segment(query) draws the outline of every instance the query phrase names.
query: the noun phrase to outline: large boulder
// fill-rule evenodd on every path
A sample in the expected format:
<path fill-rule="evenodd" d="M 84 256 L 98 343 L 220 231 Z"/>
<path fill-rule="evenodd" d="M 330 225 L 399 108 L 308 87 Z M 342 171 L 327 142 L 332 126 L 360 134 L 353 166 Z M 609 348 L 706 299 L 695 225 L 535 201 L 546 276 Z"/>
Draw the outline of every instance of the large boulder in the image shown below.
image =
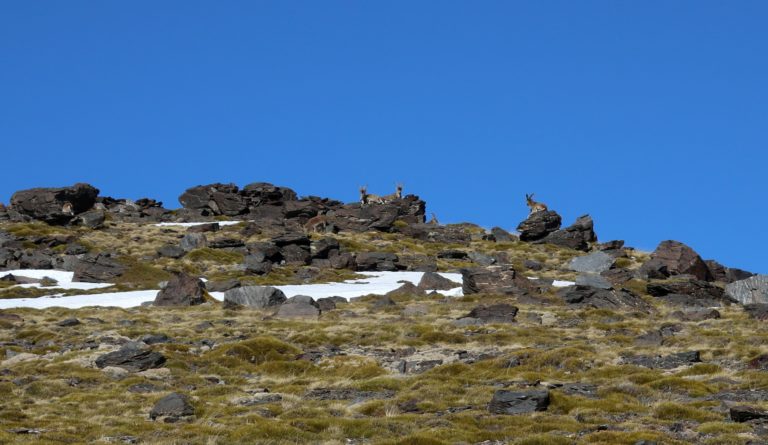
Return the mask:
<path fill-rule="evenodd" d="M 580 217 L 570 226 L 564 229 L 553 231 L 537 242 L 552 244 L 576 250 L 586 251 L 589 250 L 589 243 L 593 243 L 597 241 L 597 237 L 593 229 L 593 220 L 588 214 Z"/>
<path fill-rule="evenodd" d="M 73 268 L 74 272 L 73 281 L 78 282 L 92 282 L 97 283 L 112 282 L 126 271 L 126 267 L 117 261 L 110 254 L 85 254 L 83 257 L 78 259 Z"/>
<path fill-rule="evenodd" d="M 593 287 L 576 285 L 562 288 L 558 293 L 568 304 L 605 309 L 633 309 L 645 312 L 650 312 L 653 308 L 640 297 L 624 289 L 618 290 L 601 289 Z"/>
<path fill-rule="evenodd" d="M 578 272 L 599 274 L 611 268 L 615 261 L 614 257 L 602 251 L 598 251 L 588 255 L 576 257 L 569 262 L 568 267 L 570 270 Z"/>
<path fill-rule="evenodd" d="M 720 287 L 705 281 L 693 279 L 673 279 L 665 281 L 648 283 L 647 290 L 649 294 L 655 297 L 664 299 L 670 303 L 686 306 L 706 307 L 721 306 L 725 305 L 737 300 L 724 294 L 724 290 Z"/>
<path fill-rule="evenodd" d="M 398 270 L 398 264 L 399 259 L 397 255 L 393 253 L 383 252 L 365 252 L 357 254 L 356 259 L 357 271 L 394 271 Z"/>
<path fill-rule="evenodd" d="M 435 272 L 425 272 L 418 284 L 418 288 L 421 290 L 450 290 L 461 286 L 461 284 L 453 281 Z"/>
<path fill-rule="evenodd" d="M 190 402 L 189 397 L 183 394 L 175 393 L 171 393 L 158 401 L 151 410 L 149 416 L 151 420 L 162 418 L 166 419 L 167 422 L 172 423 L 179 420 L 180 418 L 194 416 L 195 410 Z"/>
<path fill-rule="evenodd" d="M 466 315 L 457 319 L 463 324 L 505 323 L 513 323 L 518 312 L 518 308 L 514 306 L 504 303 L 500 303 L 487 306 L 481 305 L 474 308 Z"/>
<path fill-rule="evenodd" d="M 725 290 L 726 295 L 742 304 L 768 304 L 768 275 L 756 275 L 746 279 L 727 284 Z"/>
<path fill-rule="evenodd" d="M 519 235 L 519 239 L 526 242 L 535 241 L 542 239 L 551 233 L 556 231 L 560 228 L 562 220 L 559 214 L 554 211 L 539 211 L 529 215 L 527 219 L 520 223 L 517 228 Z"/>
<path fill-rule="evenodd" d="M 700 280 L 709 281 L 715 280 L 708 266 L 696 252 L 688 246 L 680 242 L 672 240 L 668 240 L 660 243 L 652 254 L 650 260 L 666 268 L 666 271 L 671 275 L 692 275 Z"/>
<path fill-rule="evenodd" d="M 273 306 L 277 306 L 285 302 L 287 299 L 284 293 L 279 289 L 269 286 L 245 286 L 239 288 L 231 289 L 225 292 L 224 297 L 224 302 L 239 305 L 246 306 L 259 309 Z"/>
<path fill-rule="evenodd" d="M 715 281 L 726 283 L 731 283 L 736 281 L 743 280 L 755 275 L 756 274 L 737 268 L 730 268 L 723 265 L 714 260 L 705 260 L 706 263 Z"/>
<path fill-rule="evenodd" d="M 166 359 L 161 353 L 153 351 L 140 343 L 133 342 L 129 342 L 116 351 L 104 354 L 96 358 L 95 363 L 97 367 L 104 368 L 109 366 L 114 367 L 119 367 L 132 372 L 137 372 L 160 367 L 166 362 Z"/>
<path fill-rule="evenodd" d="M 37 188 L 19 191 L 12 196 L 10 203 L 10 210 L 31 218 L 55 225 L 61 225 L 69 223 L 76 215 L 86 212 L 94 206 L 99 190 L 89 184 L 79 183 L 69 187 L 51 188 Z"/>
<path fill-rule="evenodd" d="M 225 215 L 232 216 L 241 214 L 246 212 L 247 206 L 243 197 L 238 194 L 239 190 L 235 184 L 226 184 L 216 183 L 214 184 L 204 185 L 193 187 L 188 189 L 179 197 L 179 201 L 183 207 L 189 209 L 200 210 L 211 215 Z"/>
<path fill-rule="evenodd" d="M 158 292 L 154 302 L 154 306 L 191 306 L 201 304 L 205 302 L 205 284 L 198 278 L 185 273 L 180 273 L 169 280 L 165 287 Z"/>
<path fill-rule="evenodd" d="M 470 268 L 461 270 L 463 279 L 463 293 L 467 295 L 480 293 L 493 294 L 513 295 L 520 296 L 524 295 L 535 288 L 531 281 L 524 277 L 518 275 L 514 269 L 508 266 L 489 266 L 485 267 Z"/>
<path fill-rule="evenodd" d="M 385 204 L 372 204 L 363 205 L 359 203 L 350 204 L 339 207 L 329 214 L 329 218 L 336 227 L 342 231 L 363 232 L 371 230 L 391 232 L 396 229 L 396 221 L 407 225 L 424 223 L 426 203 L 414 195 L 408 195 L 400 199 L 396 199 Z"/>
<path fill-rule="evenodd" d="M 549 390 L 519 391 L 497 390 L 494 394 L 488 406 L 488 411 L 493 414 L 504 414 L 508 415 L 523 414 L 539 411 L 546 411 L 550 402 Z"/>

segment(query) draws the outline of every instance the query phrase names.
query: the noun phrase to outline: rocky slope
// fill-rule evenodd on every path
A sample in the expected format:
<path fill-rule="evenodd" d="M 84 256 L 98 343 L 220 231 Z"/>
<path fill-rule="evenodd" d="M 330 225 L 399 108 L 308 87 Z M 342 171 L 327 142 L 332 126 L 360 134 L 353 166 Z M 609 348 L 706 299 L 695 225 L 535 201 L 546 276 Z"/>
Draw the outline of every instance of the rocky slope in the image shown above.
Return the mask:
<path fill-rule="evenodd" d="M 155 304 L 125 309 L 104 307 L 29 309 L 20 307 L 0 310 L 0 388 L 5 396 L 0 407 L 0 443 L 177 443 L 628 444 L 759 444 L 768 442 L 768 330 L 768 278 L 702 259 L 689 245 L 665 240 L 651 253 L 637 252 L 620 241 L 598 242 L 592 219 L 584 215 L 565 228 L 556 211 L 536 212 L 518 226 L 518 234 L 466 224 L 444 225 L 425 223 L 426 204 L 413 194 L 384 204 L 345 203 L 321 197 L 300 198 L 290 189 L 259 182 L 240 188 L 230 183 L 192 187 L 179 196 L 183 209 L 169 210 L 153 199 L 129 200 L 104 197 L 91 185 L 18 191 L 0 211 L 0 299 L 153 290 Z M 287 296 L 269 285 L 317 283 L 355 278 L 359 272 L 426 272 L 388 294 L 354 299 Z M 24 277 L 23 269 L 71 271 L 76 282 L 103 283 L 105 287 L 68 287 L 52 278 Z M 461 284 L 433 272 L 461 272 Z M 464 297 L 444 296 L 461 285 Z"/>

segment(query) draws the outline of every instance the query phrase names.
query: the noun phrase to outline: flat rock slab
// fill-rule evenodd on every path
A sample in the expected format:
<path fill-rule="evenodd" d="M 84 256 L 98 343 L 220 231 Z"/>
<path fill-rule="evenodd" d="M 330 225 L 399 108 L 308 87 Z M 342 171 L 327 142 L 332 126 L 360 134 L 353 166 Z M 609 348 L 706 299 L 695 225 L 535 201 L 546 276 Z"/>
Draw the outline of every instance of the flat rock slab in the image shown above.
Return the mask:
<path fill-rule="evenodd" d="M 607 270 L 612 266 L 615 261 L 614 257 L 602 251 L 598 251 L 587 255 L 573 258 L 568 265 L 569 269 L 577 272 L 598 274 Z"/>
<path fill-rule="evenodd" d="M 334 389 L 330 388 L 320 388 L 309 391 L 303 398 L 314 400 L 352 400 L 356 402 L 373 399 L 388 399 L 394 397 L 395 391 L 390 390 L 380 391 L 364 391 L 347 388 Z"/>
<path fill-rule="evenodd" d="M 167 360 L 161 353 L 155 352 L 147 348 L 143 348 L 133 343 L 130 343 L 116 351 L 99 356 L 96 360 L 95 363 L 98 368 L 113 367 L 118 367 L 133 372 L 138 372 L 161 367 Z"/>
<path fill-rule="evenodd" d="M 168 417 L 174 419 L 194 415 L 195 411 L 189 400 L 188 396 L 177 393 L 172 393 L 157 402 L 150 412 L 150 419 L 154 420 L 160 417 Z"/>
<path fill-rule="evenodd" d="M 649 368 L 670 369 L 676 368 L 682 366 L 686 366 L 701 362 L 699 351 L 689 351 L 663 356 L 627 356 L 622 359 L 625 364 L 630 364 Z"/>
<path fill-rule="evenodd" d="M 749 278 L 731 283 L 726 286 L 725 291 L 726 295 L 742 304 L 768 304 L 768 275 L 756 275 Z"/>
<path fill-rule="evenodd" d="M 517 391 L 499 390 L 494 393 L 493 397 L 488 406 L 488 411 L 494 414 L 502 414 L 509 415 L 522 414 L 546 410 L 550 402 L 550 398 L 549 391 L 545 390 L 529 391 Z"/>
<path fill-rule="evenodd" d="M 255 308 L 264 308 L 273 306 L 277 306 L 285 302 L 287 299 L 284 293 L 279 289 L 269 286 L 245 286 L 226 291 L 224 295 L 224 301 L 230 303 Z"/>

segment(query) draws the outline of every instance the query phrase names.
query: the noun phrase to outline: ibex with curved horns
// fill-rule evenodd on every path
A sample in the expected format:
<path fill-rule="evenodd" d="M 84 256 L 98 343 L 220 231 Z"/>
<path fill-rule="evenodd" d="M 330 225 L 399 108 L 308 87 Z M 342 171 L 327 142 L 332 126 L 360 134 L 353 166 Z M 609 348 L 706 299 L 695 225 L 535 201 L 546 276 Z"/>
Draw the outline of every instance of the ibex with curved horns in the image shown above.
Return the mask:
<path fill-rule="evenodd" d="M 359 190 L 360 192 L 360 203 L 363 205 L 367 205 L 373 203 L 381 203 L 382 199 L 380 196 L 372 194 L 367 193 L 367 186 L 361 186 Z"/>
<path fill-rule="evenodd" d="M 380 202 L 383 203 L 387 203 L 398 199 L 402 199 L 402 196 L 403 186 L 400 182 L 396 184 L 396 189 L 395 193 L 383 196 L 380 198 Z"/>
<path fill-rule="evenodd" d="M 538 212 L 543 211 L 547 211 L 549 207 L 543 203 L 535 201 L 533 199 L 534 194 L 529 194 L 531 195 L 526 194 L 526 203 L 530 210 L 529 215 Z"/>

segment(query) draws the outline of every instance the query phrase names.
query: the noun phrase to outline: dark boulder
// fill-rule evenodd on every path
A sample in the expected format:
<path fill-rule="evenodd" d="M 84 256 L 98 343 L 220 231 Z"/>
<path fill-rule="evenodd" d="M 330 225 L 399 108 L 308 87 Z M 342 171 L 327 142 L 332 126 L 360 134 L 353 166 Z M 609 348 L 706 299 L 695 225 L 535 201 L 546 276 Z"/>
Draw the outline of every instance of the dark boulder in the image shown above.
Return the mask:
<path fill-rule="evenodd" d="M 699 351 L 688 351 L 684 352 L 676 353 L 665 356 L 627 356 L 623 357 L 623 363 L 655 369 L 672 369 L 684 366 L 689 366 L 693 364 L 701 362 Z"/>
<path fill-rule="evenodd" d="M 569 269 L 577 272 L 598 274 L 608 270 L 611 268 L 615 261 L 614 257 L 602 251 L 598 251 L 587 255 L 573 258 L 568 264 Z"/>
<path fill-rule="evenodd" d="M 326 237 L 319 240 L 311 242 L 310 249 L 313 258 L 325 259 L 329 258 L 334 251 L 339 251 L 340 247 L 339 242 L 334 238 L 330 237 Z"/>
<path fill-rule="evenodd" d="M 216 232 L 220 230 L 220 224 L 216 222 L 208 223 L 200 224 L 193 226 L 187 228 L 187 233 L 199 233 Z"/>
<path fill-rule="evenodd" d="M 310 247 L 296 244 L 291 244 L 285 246 L 280 249 L 281 254 L 285 262 L 289 264 L 308 265 L 311 261 Z"/>
<path fill-rule="evenodd" d="M 537 242 L 552 244 L 571 249 L 585 251 L 589 250 L 589 244 L 597 241 L 596 235 L 593 229 L 593 221 L 589 215 L 578 217 L 574 224 L 564 229 L 555 231 L 547 235 L 542 239 Z"/>
<path fill-rule="evenodd" d="M 656 258 L 652 258 L 641 265 L 641 266 L 637 271 L 637 276 L 642 279 L 666 279 L 671 275 L 666 264 L 663 260 Z"/>
<path fill-rule="evenodd" d="M 491 234 L 495 242 L 509 242 L 516 241 L 516 237 L 515 237 L 507 231 L 499 227 L 493 227 L 491 230 Z"/>
<path fill-rule="evenodd" d="M 397 255 L 393 253 L 383 252 L 363 252 L 356 255 L 356 266 L 358 271 L 397 271 L 399 259 Z"/>
<path fill-rule="evenodd" d="M 81 324 L 81 322 L 76 318 L 68 318 L 55 323 L 60 327 L 71 327 L 76 326 Z"/>
<path fill-rule="evenodd" d="M 480 293 L 493 294 L 513 295 L 522 296 L 535 289 L 535 285 L 528 279 L 517 274 L 514 269 L 508 266 L 490 266 L 476 268 L 462 269 L 463 283 L 462 287 L 465 295 Z"/>
<path fill-rule="evenodd" d="M 80 225 L 92 229 L 97 229 L 102 228 L 106 219 L 106 213 L 102 210 L 90 210 L 76 216 L 71 222 L 75 225 Z"/>
<path fill-rule="evenodd" d="M 539 211 L 529 215 L 527 219 L 522 222 L 518 225 L 517 230 L 520 234 L 519 239 L 526 242 L 539 240 L 545 237 L 549 234 L 559 229 L 562 221 L 560 215 L 553 211 Z"/>
<path fill-rule="evenodd" d="M 742 406 L 732 406 L 729 411 L 731 419 L 735 422 L 743 423 L 755 420 L 768 420 L 768 411 L 756 407 L 740 405 Z"/>
<path fill-rule="evenodd" d="M 519 391 L 499 390 L 494 393 L 493 397 L 488 406 L 488 411 L 493 414 L 503 414 L 507 415 L 524 414 L 539 411 L 546 411 L 550 402 L 550 398 L 549 391 L 545 390 L 529 391 Z"/>
<path fill-rule="evenodd" d="M 248 201 L 249 207 L 255 207 L 273 205 L 280 205 L 287 201 L 294 201 L 298 199 L 296 192 L 291 189 L 286 187 L 276 186 L 272 184 L 263 182 L 247 184 L 242 190 L 242 194 Z"/>
<path fill-rule="evenodd" d="M 73 186 L 57 188 L 35 188 L 16 192 L 11 198 L 9 210 L 34 219 L 57 225 L 67 224 L 77 215 L 89 210 L 94 206 L 99 190 L 89 184 L 79 183 Z"/>
<path fill-rule="evenodd" d="M 279 306 L 275 316 L 279 318 L 317 318 L 321 313 L 319 306 L 311 297 L 301 296 L 295 296 Z M 298 297 L 305 297 L 303 298 L 296 298 Z"/>
<path fill-rule="evenodd" d="M 233 304 L 245 306 L 253 308 L 263 308 L 280 305 L 286 301 L 286 297 L 283 292 L 276 288 L 269 286 L 245 286 L 226 291 L 224 295 L 224 301 Z"/>
<path fill-rule="evenodd" d="M 198 305 L 205 302 L 205 284 L 198 278 L 185 273 L 180 273 L 172 278 L 163 289 L 159 291 L 154 301 L 154 306 L 189 306 Z"/>
<path fill-rule="evenodd" d="M 185 252 L 189 252 L 196 249 L 207 247 L 207 237 L 202 233 L 188 233 L 181 239 L 180 246 Z"/>
<path fill-rule="evenodd" d="M 721 264 L 714 260 L 705 260 L 706 263 L 715 281 L 726 283 L 731 283 L 736 281 L 743 280 L 755 275 L 750 272 L 735 268 L 729 268 Z"/>
<path fill-rule="evenodd" d="M 110 254 L 86 254 L 75 263 L 73 281 L 78 282 L 93 282 L 97 283 L 108 282 L 112 282 L 126 271 L 126 267 L 118 262 Z"/>
<path fill-rule="evenodd" d="M 392 297 L 396 297 L 400 296 L 405 297 L 425 295 L 424 290 L 416 286 L 412 283 L 406 280 L 400 287 L 391 291 L 386 293 L 386 296 Z"/>
<path fill-rule="evenodd" d="M 247 245 L 248 252 L 249 252 L 253 262 L 265 262 L 277 263 L 281 262 L 283 258 L 279 248 L 275 244 L 268 242 L 257 242 L 255 243 L 251 243 Z"/>
<path fill-rule="evenodd" d="M 658 282 L 652 282 L 647 285 L 647 292 L 651 295 L 655 297 L 663 298 L 671 303 L 680 303 L 703 307 L 721 306 L 725 304 L 729 304 L 733 301 L 726 295 L 722 288 L 708 282 L 695 279 L 686 280 L 681 277 L 676 279 Z M 689 298 L 669 297 L 680 295 L 691 297 Z"/>
<path fill-rule="evenodd" d="M 177 393 L 171 393 L 158 401 L 151 410 L 149 416 L 151 420 L 155 420 L 159 418 L 164 418 L 169 422 L 174 422 L 179 420 L 180 418 L 193 416 L 195 413 L 195 409 L 191 404 L 188 396 Z"/>
<path fill-rule="evenodd" d="M 270 273 L 272 269 L 272 263 L 264 259 L 262 255 L 255 254 L 257 255 L 249 255 L 245 257 L 244 263 L 244 267 L 246 272 L 258 275 L 264 275 Z"/>
<path fill-rule="evenodd" d="M 122 368 L 131 372 L 137 372 L 160 367 L 166 362 L 166 359 L 161 353 L 155 352 L 139 343 L 130 342 L 126 344 L 118 350 L 100 356 L 96 359 L 95 363 L 98 368 L 104 368 L 110 366 Z"/>
<path fill-rule="evenodd" d="M 233 184 L 225 184 L 218 183 L 193 187 L 188 189 L 179 197 L 179 201 L 184 208 L 203 211 L 205 215 L 223 215 L 234 216 L 246 213 L 247 209 L 247 205 L 244 198 L 238 194 L 239 190 L 237 186 Z"/>
<path fill-rule="evenodd" d="M 309 247 L 311 243 L 309 238 L 305 234 L 301 233 L 286 233 L 272 239 L 271 243 L 280 248 L 287 246 L 292 245 L 304 246 Z"/>
<path fill-rule="evenodd" d="M 186 251 L 180 247 L 175 245 L 165 245 L 157 249 L 157 253 L 162 257 L 169 258 L 178 259 L 182 257 L 186 254 Z"/>
<path fill-rule="evenodd" d="M 457 283 L 434 272 L 427 272 L 423 274 L 421 279 L 418 284 L 418 288 L 422 290 L 449 290 L 457 287 L 461 287 L 462 283 Z"/>
<path fill-rule="evenodd" d="M 749 304 L 744 306 L 744 310 L 748 313 L 750 317 L 754 319 L 763 321 L 768 320 L 768 304 Z"/>
<path fill-rule="evenodd" d="M 457 319 L 465 323 L 469 322 L 473 324 L 494 323 L 514 323 L 518 311 L 517 307 L 504 303 L 500 303 L 487 306 L 481 305 L 474 308 L 466 315 Z"/>
<path fill-rule="evenodd" d="M 624 289 L 614 290 L 609 290 L 577 285 L 562 288 L 558 293 L 560 297 L 564 299 L 566 303 L 575 305 L 606 309 L 633 309 L 648 312 L 652 310 L 651 306 L 640 297 Z"/>
<path fill-rule="evenodd" d="M 725 286 L 725 292 L 727 296 L 742 304 L 768 304 L 768 275 L 755 275 L 746 279 L 733 282 Z"/>
<path fill-rule="evenodd" d="M 666 266 L 667 272 L 671 275 L 694 275 L 698 280 L 709 281 L 713 281 L 714 279 L 707 265 L 702 259 L 692 248 L 680 242 L 671 240 L 667 240 L 660 243 L 652 254 L 650 261 L 657 260 L 661 265 Z"/>

